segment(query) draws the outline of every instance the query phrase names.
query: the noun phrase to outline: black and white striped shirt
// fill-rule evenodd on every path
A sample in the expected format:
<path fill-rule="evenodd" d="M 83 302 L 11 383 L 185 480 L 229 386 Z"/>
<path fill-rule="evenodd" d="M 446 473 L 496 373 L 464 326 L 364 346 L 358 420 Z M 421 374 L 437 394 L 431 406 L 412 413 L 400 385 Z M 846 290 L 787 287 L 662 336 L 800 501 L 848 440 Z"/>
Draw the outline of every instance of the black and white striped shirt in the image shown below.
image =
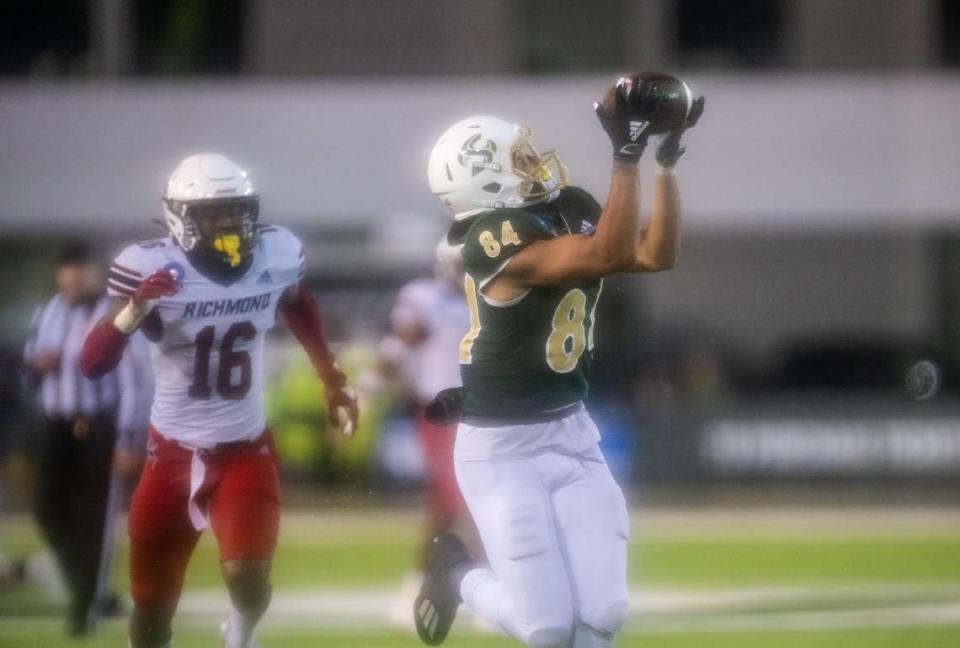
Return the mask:
<path fill-rule="evenodd" d="M 99 379 L 91 381 L 83 376 L 79 366 L 80 356 L 86 336 L 103 315 L 108 311 L 113 300 L 105 295 L 91 303 L 70 305 L 59 293 L 35 312 L 32 333 L 24 349 L 24 364 L 29 366 L 36 355 L 43 352 L 57 351 L 60 357 L 59 369 L 41 377 L 38 394 L 39 407 L 46 416 L 70 418 L 78 416 L 92 417 L 103 414 L 114 415 L 119 443 L 133 447 L 139 446 L 146 433 L 153 387 L 152 374 L 145 340 L 140 332 L 132 335 L 118 368 Z"/>

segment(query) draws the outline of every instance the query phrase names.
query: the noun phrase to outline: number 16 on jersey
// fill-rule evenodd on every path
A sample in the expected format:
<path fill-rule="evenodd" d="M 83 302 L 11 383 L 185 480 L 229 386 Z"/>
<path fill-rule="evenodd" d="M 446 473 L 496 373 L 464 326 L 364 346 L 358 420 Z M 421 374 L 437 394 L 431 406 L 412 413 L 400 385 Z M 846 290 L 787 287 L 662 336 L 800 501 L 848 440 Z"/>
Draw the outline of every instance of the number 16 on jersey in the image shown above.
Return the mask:
<path fill-rule="evenodd" d="M 251 386 L 251 360 L 249 352 L 234 350 L 237 341 L 251 342 L 256 336 L 256 329 L 250 321 L 234 322 L 223 336 L 219 345 L 217 356 L 218 360 L 215 383 L 216 392 L 222 398 L 228 400 L 240 400 L 246 396 Z M 198 332 L 195 339 L 195 355 L 193 381 L 188 390 L 190 398 L 205 400 L 210 399 L 212 392 L 210 370 L 210 363 L 217 329 L 211 325 L 205 327 Z"/>

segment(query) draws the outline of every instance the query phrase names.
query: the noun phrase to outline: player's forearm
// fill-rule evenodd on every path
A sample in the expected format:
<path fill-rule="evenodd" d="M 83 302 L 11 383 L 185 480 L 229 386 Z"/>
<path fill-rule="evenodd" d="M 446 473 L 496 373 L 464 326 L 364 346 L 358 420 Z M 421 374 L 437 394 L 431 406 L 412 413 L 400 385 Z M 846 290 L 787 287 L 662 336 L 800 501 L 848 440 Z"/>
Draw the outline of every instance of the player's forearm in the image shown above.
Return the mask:
<path fill-rule="evenodd" d="M 301 285 L 292 299 L 281 304 L 280 311 L 288 328 L 305 350 L 320 377 L 327 386 L 340 386 L 344 381 L 343 373 L 337 368 L 334 356 L 328 345 L 318 304 L 309 291 Z"/>
<path fill-rule="evenodd" d="M 97 324 L 86 337 L 81 353 L 80 362 L 80 368 L 83 375 L 89 379 L 98 379 L 117 367 L 121 360 L 128 341 L 128 336 L 119 330 L 113 322 L 108 319 Z"/>
<path fill-rule="evenodd" d="M 634 248 L 637 235 L 639 215 L 639 165 L 614 161 L 609 195 L 600 216 L 596 231 L 590 236 L 575 233 L 554 240 L 532 269 L 535 279 L 529 283 L 551 285 L 592 280 L 631 268 L 634 260 Z"/>
<path fill-rule="evenodd" d="M 612 173 L 610 191 L 599 220 L 596 232 L 588 240 L 591 248 L 588 258 L 599 266 L 595 270 L 605 275 L 628 268 L 632 264 L 638 227 L 640 191 L 639 176 L 639 165 L 614 161 Z"/>
<path fill-rule="evenodd" d="M 639 173 L 637 164 L 614 162 L 610 191 L 596 230 L 592 235 L 576 233 L 533 243 L 514 258 L 502 274 L 521 286 L 544 285 L 563 285 L 592 280 L 632 268 L 639 216 Z"/>
<path fill-rule="evenodd" d="M 673 267 L 679 254 L 681 221 L 681 203 L 676 179 L 673 174 L 660 171 L 656 175 L 650 223 L 641 236 L 636 248 L 633 271 L 652 272 L 667 270 Z"/>

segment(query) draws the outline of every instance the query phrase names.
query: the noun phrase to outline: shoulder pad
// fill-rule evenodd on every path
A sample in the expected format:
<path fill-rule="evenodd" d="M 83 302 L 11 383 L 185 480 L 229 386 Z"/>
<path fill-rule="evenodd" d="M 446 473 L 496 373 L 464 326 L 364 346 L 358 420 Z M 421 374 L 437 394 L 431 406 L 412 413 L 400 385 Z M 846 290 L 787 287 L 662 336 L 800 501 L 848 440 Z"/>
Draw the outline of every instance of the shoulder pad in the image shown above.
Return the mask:
<path fill-rule="evenodd" d="M 141 249 L 147 250 L 152 249 L 162 248 L 166 247 L 168 243 L 168 239 L 155 239 L 138 242 L 135 245 Z"/>
<path fill-rule="evenodd" d="M 128 297 L 132 295 L 141 281 L 151 272 L 145 270 L 148 264 L 152 241 L 146 241 L 130 245 L 120 252 L 109 268 L 107 282 L 107 293 L 112 297 Z"/>
<path fill-rule="evenodd" d="M 472 276 L 482 279 L 494 273 L 519 251 L 535 241 L 552 238 L 558 235 L 556 228 L 547 218 L 522 209 L 499 209 L 479 215 L 471 225 L 464 238 L 463 257 L 466 272 Z"/>
<path fill-rule="evenodd" d="M 273 225 L 264 225 L 259 228 L 260 247 L 263 253 L 267 255 L 267 265 L 282 271 L 290 271 L 294 273 L 297 281 L 303 277 L 305 270 L 305 260 L 302 242 L 291 231 L 284 227 Z"/>
<path fill-rule="evenodd" d="M 284 227 L 273 225 L 260 226 L 259 233 L 260 237 L 264 244 L 272 254 L 283 256 L 288 256 L 299 257 L 303 247 L 301 242 L 291 231 Z"/>
<path fill-rule="evenodd" d="M 142 280 L 157 270 L 179 264 L 176 256 L 170 256 L 174 252 L 180 253 L 179 249 L 169 238 L 142 241 L 130 245 L 123 249 L 110 266 L 108 277 L 107 293 L 111 296 L 129 297 Z"/>
<path fill-rule="evenodd" d="M 573 233 L 591 233 L 598 223 L 603 208 L 590 193 L 579 187 L 571 186 L 563 189 L 554 204 L 562 213 L 570 226 Z"/>

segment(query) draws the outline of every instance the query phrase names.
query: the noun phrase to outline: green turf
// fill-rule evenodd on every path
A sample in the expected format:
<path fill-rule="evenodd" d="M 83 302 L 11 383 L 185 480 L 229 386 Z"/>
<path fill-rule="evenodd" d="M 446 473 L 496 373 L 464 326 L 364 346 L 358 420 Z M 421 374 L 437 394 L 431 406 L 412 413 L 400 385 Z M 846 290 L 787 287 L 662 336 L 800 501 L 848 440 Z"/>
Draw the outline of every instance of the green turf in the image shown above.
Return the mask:
<path fill-rule="evenodd" d="M 866 630 L 783 632 L 651 633 L 644 632 L 621 635 L 616 646 L 620 648 L 822 648 L 826 646 L 840 648 L 956 648 L 960 643 L 960 627 Z M 413 648 L 423 645 L 413 636 L 396 632 L 340 632 L 268 631 L 261 634 L 260 639 L 265 648 Z M 121 623 L 112 623 L 94 638 L 82 641 L 71 641 L 61 637 L 59 625 L 52 622 L 15 623 L 8 633 L 0 629 L 0 648 L 84 648 L 125 646 L 125 637 Z M 454 633 L 445 645 L 455 648 L 516 648 L 520 644 L 503 638 L 486 635 Z M 220 645 L 215 631 L 180 630 L 176 637 L 176 648 L 209 648 Z"/>
<path fill-rule="evenodd" d="M 631 548 L 630 574 L 632 586 L 686 590 L 813 585 L 960 585 L 960 537 L 955 526 L 899 526 L 894 534 L 873 526 L 865 530 L 844 526 L 827 530 L 765 527 L 760 535 L 747 524 L 731 533 L 729 528 L 714 533 L 708 524 L 702 529 L 661 529 L 648 535 L 635 533 Z M 415 514 L 369 513 L 300 514 L 285 517 L 273 577 L 277 591 L 326 587 L 394 587 L 410 566 L 417 541 L 419 519 Z M 776 648 L 935 648 L 960 646 L 960 624 L 868 630 L 838 630 L 782 632 L 683 632 L 686 617 L 660 616 L 673 624 L 672 632 L 636 619 L 617 645 L 672 648 L 747 648 L 772 646 Z M 58 612 L 35 590 L 23 587 L 0 592 L 0 647 L 125 646 L 122 622 L 110 621 L 96 640 L 69 644 L 62 639 Z M 955 601 L 955 588 L 938 595 L 935 589 L 912 594 L 896 591 L 868 598 L 770 600 L 729 607 L 724 614 L 761 614 L 799 610 L 838 610 Z M 262 636 L 265 648 L 399 647 L 420 645 L 407 635 L 375 630 L 369 632 L 284 630 L 267 626 Z M 191 590 L 221 588 L 215 542 L 207 533 L 192 560 L 186 587 Z M 7 519 L 0 529 L 0 551 L 16 557 L 39 545 L 35 529 L 26 517 Z M 217 646 L 213 627 L 205 631 L 193 618 L 178 630 L 177 648 Z M 518 644 L 493 637 L 460 633 L 447 644 L 455 648 L 514 646 Z M 119 543 L 116 582 L 124 591 L 126 578 L 126 547 Z"/>
<path fill-rule="evenodd" d="M 902 537 L 865 539 L 856 536 L 851 538 L 765 538 L 756 540 L 746 537 L 737 539 L 663 540 L 635 543 L 631 550 L 630 572 L 632 580 L 655 584 L 718 585 L 814 584 L 829 583 L 909 582 L 960 583 L 960 537 Z"/>
<path fill-rule="evenodd" d="M 724 537 L 699 539 L 658 537 L 634 542 L 631 547 L 630 580 L 647 584 L 701 586 L 786 584 L 855 583 L 960 583 L 960 536 L 900 536 L 865 539 L 860 535 L 849 537 L 810 538 L 768 537 L 753 539 L 747 533 L 741 538 Z M 357 586 L 386 584 L 398 581 L 409 567 L 416 543 L 416 527 L 394 528 L 365 529 L 352 538 L 299 528 L 283 535 L 275 561 L 274 578 L 277 588 L 346 585 Z M 187 587 L 213 587 L 219 584 L 218 561 L 215 543 L 208 533 L 193 556 L 187 582 Z M 5 526 L 0 541 L 0 551 L 17 556 L 38 543 L 32 525 L 24 522 Z M 119 570 L 126 564 L 125 546 L 121 544 L 118 553 Z"/>

